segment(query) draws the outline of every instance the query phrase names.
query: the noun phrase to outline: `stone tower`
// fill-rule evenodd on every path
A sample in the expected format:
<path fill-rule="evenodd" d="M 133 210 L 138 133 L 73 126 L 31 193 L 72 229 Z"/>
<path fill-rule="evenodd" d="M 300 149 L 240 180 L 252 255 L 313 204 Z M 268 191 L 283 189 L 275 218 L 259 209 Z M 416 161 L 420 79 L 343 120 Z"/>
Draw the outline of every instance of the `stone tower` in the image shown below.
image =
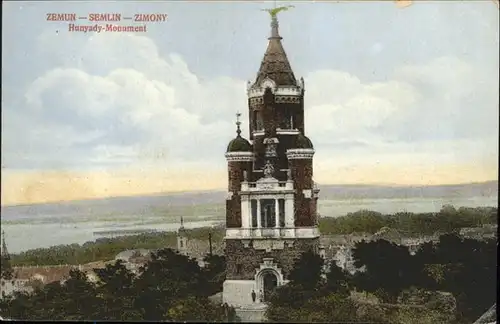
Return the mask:
<path fill-rule="evenodd" d="M 309 250 L 319 254 L 319 241 L 318 218 L 316 208 L 319 191 L 313 180 L 313 143 L 305 136 L 304 117 L 304 99 L 305 85 L 303 79 L 296 79 L 281 42 L 276 15 L 272 15 L 271 30 L 267 49 L 254 82 L 248 82 L 249 134 L 250 141 L 241 136 L 239 114 L 237 114 L 237 136 L 229 144 L 225 155 L 228 163 L 228 196 L 226 200 L 226 222 L 225 251 L 227 267 L 223 293 L 224 302 L 234 306 L 252 305 L 252 289 L 258 295 L 257 300 L 265 301 L 272 289 L 288 282 L 287 278 L 296 259 L 304 252 Z"/>

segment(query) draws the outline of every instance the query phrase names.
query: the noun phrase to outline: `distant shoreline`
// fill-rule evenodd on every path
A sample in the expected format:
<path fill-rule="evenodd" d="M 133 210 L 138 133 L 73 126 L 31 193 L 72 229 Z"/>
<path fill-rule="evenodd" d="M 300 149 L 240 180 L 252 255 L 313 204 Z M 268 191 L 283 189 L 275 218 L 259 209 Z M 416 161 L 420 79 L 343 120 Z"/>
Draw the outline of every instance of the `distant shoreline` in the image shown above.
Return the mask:
<path fill-rule="evenodd" d="M 440 188 L 444 190 L 458 187 L 462 188 L 482 186 L 487 187 L 496 191 L 496 195 L 498 195 L 498 180 L 488 180 L 490 181 L 450 184 L 431 185 L 379 184 L 318 184 L 321 191 L 328 191 L 332 189 L 337 189 L 380 190 L 430 190 Z M 193 191 L 178 191 L 151 193 L 138 195 L 124 196 L 111 196 L 96 198 L 85 198 L 73 200 L 68 200 L 26 203 L 18 203 L 6 204 L 0 203 L 0 208 L 19 207 L 26 207 L 42 205 L 57 205 L 74 204 L 112 200 L 147 198 L 169 197 L 180 196 L 220 194 L 226 195 L 226 190 L 220 189 Z M 450 195 L 445 197 L 453 198 L 458 196 Z M 385 197 L 386 198 L 399 198 L 397 197 Z M 403 196 L 400 198 L 412 198 Z M 375 199 L 384 197 L 372 197 Z M 356 199 L 355 196 L 350 199 Z M 419 196 L 415 196 L 417 199 Z"/>
<path fill-rule="evenodd" d="M 476 228 L 484 230 L 489 230 L 485 224 L 498 224 L 498 211 L 497 207 L 478 206 L 474 207 L 465 207 L 444 205 L 439 212 L 409 213 L 383 213 L 371 210 L 363 209 L 334 218 L 320 217 L 319 226 L 322 236 L 338 235 L 343 236 L 358 233 L 374 234 L 384 228 L 391 228 L 408 237 L 416 237 L 433 235 L 437 233 L 446 233 L 469 228 Z M 45 246 L 41 246 L 41 240 L 33 237 L 28 238 L 33 240 L 37 246 L 14 252 L 9 246 L 12 256 L 12 261 L 24 258 L 28 263 L 39 264 L 41 259 L 53 261 L 56 254 L 71 261 L 67 263 L 102 260 L 101 257 L 112 258 L 122 250 L 137 249 L 155 249 L 176 246 L 178 226 L 171 224 L 167 227 L 157 228 L 157 232 L 144 233 L 133 235 L 128 234 L 97 238 L 86 236 L 75 237 L 72 233 L 80 233 L 76 231 L 71 231 L 65 234 L 68 241 L 61 240 L 64 236 L 51 235 L 54 243 L 45 242 Z M 210 232 L 215 243 L 223 240 L 225 227 L 223 222 L 189 222 L 184 224 L 188 233 L 188 237 L 204 240 L 208 240 Z M 422 218 L 416 222 L 416 217 Z"/>
<path fill-rule="evenodd" d="M 180 216 L 184 217 L 185 226 L 191 228 L 217 225 L 224 222 L 225 216 L 224 196 L 219 198 L 211 194 L 209 196 L 183 197 L 163 197 L 139 199 L 126 199 L 110 201 L 103 203 L 89 203 L 54 205 L 43 205 L 28 207 L 14 207 L 2 210 L 2 228 L 6 233 L 6 241 L 9 251 L 15 253 L 40 248 L 45 248 L 62 244 L 82 244 L 95 239 L 93 232 L 102 231 L 155 229 L 159 231 L 176 231 L 180 224 Z M 342 199 L 327 199 L 320 193 L 320 199 L 318 203 L 318 210 L 322 218 L 335 218 L 361 210 L 369 210 L 386 214 L 392 214 L 400 212 L 423 213 L 438 212 L 443 205 L 471 207 L 498 207 L 498 196 L 482 197 L 450 198 L 425 197 L 415 198 L 388 198 L 378 199 L 368 198 L 356 200 Z M 193 198 L 197 203 L 193 204 Z"/>

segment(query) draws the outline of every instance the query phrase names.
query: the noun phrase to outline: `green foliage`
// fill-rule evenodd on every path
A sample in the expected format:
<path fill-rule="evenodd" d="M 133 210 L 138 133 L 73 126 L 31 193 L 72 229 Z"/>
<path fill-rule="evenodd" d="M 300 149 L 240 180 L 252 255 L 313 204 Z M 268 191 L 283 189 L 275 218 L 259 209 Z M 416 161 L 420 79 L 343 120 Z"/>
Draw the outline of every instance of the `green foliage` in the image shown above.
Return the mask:
<path fill-rule="evenodd" d="M 392 309 L 388 312 L 387 319 L 388 317 L 388 323 L 393 324 L 398 324 L 402 323 L 409 324 L 434 324 L 438 323 L 443 324 L 451 323 L 445 320 L 438 312 L 418 307 L 412 306 L 401 305 L 400 307 Z"/>
<path fill-rule="evenodd" d="M 322 218 L 320 221 L 319 227 L 322 234 L 349 234 L 355 232 L 361 232 L 374 233 L 384 226 L 388 226 L 389 218 L 380 213 L 366 210 L 362 210 L 354 213 L 349 213 L 345 216 L 334 218 Z"/>
<path fill-rule="evenodd" d="M 224 256 L 214 255 L 208 255 L 203 259 L 206 264 L 204 268 L 203 267 L 204 274 L 208 281 L 208 288 L 211 293 L 209 294 L 212 295 L 218 293 L 224 282 L 226 277 L 226 262 Z"/>
<path fill-rule="evenodd" d="M 349 283 L 351 276 L 342 269 L 334 262 L 332 262 L 329 267 L 328 271 L 326 274 L 326 281 L 324 284 L 324 289 L 331 293 L 335 293 L 339 295 L 349 296 L 350 292 Z"/>
<path fill-rule="evenodd" d="M 201 269 L 195 261 L 168 249 L 163 249 L 152 255 L 152 260 L 141 269 L 138 275 L 132 273 L 119 261 L 102 269 L 94 269 L 98 279 L 97 283 L 89 281 L 85 273 L 75 270 L 70 273 L 70 278 L 63 283 L 55 282 L 36 289 L 31 293 L 17 293 L 13 296 L 2 299 L 0 303 L 0 311 L 3 317 L 25 320 L 98 320 L 133 321 L 223 321 L 234 318 L 234 310 L 211 303 L 208 298 L 215 290 L 213 278 L 219 278 L 215 272 L 225 268 L 224 259 L 210 258 L 212 269 Z M 220 285 L 217 290 L 222 290 Z"/>
<path fill-rule="evenodd" d="M 359 274 L 354 282 L 358 288 L 374 293 L 380 299 L 385 302 L 394 302 L 403 289 L 411 286 L 417 279 L 414 274 L 418 271 L 418 267 L 412 259 L 407 247 L 394 244 L 384 240 L 378 240 L 367 242 L 363 241 L 358 243 L 353 251 L 354 265 L 359 268 L 365 266 L 366 272 Z"/>
<path fill-rule="evenodd" d="M 215 307 L 206 299 L 191 297 L 187 297 L 187 298 L 176 300 L 168 310 L 166 315 L 166 319 L 174 321 L 190 321 L 188 322 L 200 321 L 200 319 L 209 320 L 213 322 L 223 322 L 225 319 L 230 317 L 230 315 L 224 307 Z"/>
<path fill-rule="evenodd" d="M 98 261 L 105 261 L 114 259 L 117 254 L 125 250 L 138 249 L 151 249 L 174 248 L 177 243 L 176 232 L 162 232 L 112 238 L 103 238 L 95 241 L 87 242 L 82 245 L 76 244 L 55 246 L 48 248 L 42 248 L 30 250 L 16 254 L 11 255 L 11 260 L 12 266 L 56 265 L 61 264 L 68 264 L 75 265 L 88 263 Z M 208 233 L 212 232 L 212 240 L 214 244 L 222 241 L 224 235 L 224 231 L 222 227 L 208 228 L 210 227 L 199 228 L 186 230 L 188 238 L 208 240 Z"/>
<path fill-rule="evenodd" d="M 356 322 L 352 320 L 356 318 L 356 305 L 349 299 L 344 296 L 333 293 L 326 296 L 320 296 L 316 298 L 312 298 L 306 301 L 299 307 L 296 308 L 280 306 L 282 307 L 270 307 L 266 314 L 267 318 L 274 322 L 306 322 L 304 323 L 321 322 L 327 323 L 336 322 Z"/>
<path fill-rule="evenodd" d="M 414 256 L 410 255 L 405 247 L 395 245 L 383 240 L 368 243 L 364 242 L 358 243 L 354 250 L 355 265 L 359 267 L 363 266 L 366 271 L 358 273 L 351 279 L 351 284 L 359 290 L 373 292 L 381 301 L 393 303 L 399 294 L 404 290 L 410 287 L 432 290 L 450 292 L 456 297 L 457 313 L 458 317 L 470 322 L 478 317 L 496 301 L 496 291 L 494 283 L 496 282 L 496 241 L 492 239 L 481 241 L 462 238 L 454 234 L 441 235 L 439 243 L 426 243 Z"/>
<path fill-rule="evenodd" d="M 321 274 L 324 261 L 320 256 L 310 251 L 309 251 L 302 254 L 300 258 L 296 261 L 292 270 L 290 273 L 289 278 L 290 282 L 294 284 L 302 287 L 307 290 L 311 290 L 317 288 L 320 282 L 321 278 Z"/>
<path fill-rule="evenodd" d="M 354 301 L 349 298 L 348 275 L 334 264 L 330 264 L 329 271 L 322 277 L 323 259 L 311 252 L 306 252 L 295 262 L 294 269 L 289 276 L 290 281 L 287 285 L 279 287 L 270 298 L 269 306 L 265 313 L 269 322 L 349 322 L 353 323 L 366 321 L 368 316 L 357 316 L 357 306 Z M 370 319 L 375 319 L 375 322 L 382 323 L 382 318 L 376 314 Z"/>
<path fill-rule="evenodd" d="M 456 209 L 452 206 L 445 205 L 439 213 L 415 213 L 403 212 L 392 215 L 384 215 L 380 213 L 366 210 L 362 210 L 354 213 L 350 213 L 345 216 L 334 218 L 322 218 L 319 225 L 322 234 L 349 234 L 355 232 L 364 232 L 374 234 L 383 227 L 390 227 L 408 235 L 431 235 L 437 232 L 450 232 L 467 227 L 479 227 L 486 224 L 496 224 L 498 220 L 497 208 L 489 207 L 477 207 L 475 208 L 463 207 Z"/>

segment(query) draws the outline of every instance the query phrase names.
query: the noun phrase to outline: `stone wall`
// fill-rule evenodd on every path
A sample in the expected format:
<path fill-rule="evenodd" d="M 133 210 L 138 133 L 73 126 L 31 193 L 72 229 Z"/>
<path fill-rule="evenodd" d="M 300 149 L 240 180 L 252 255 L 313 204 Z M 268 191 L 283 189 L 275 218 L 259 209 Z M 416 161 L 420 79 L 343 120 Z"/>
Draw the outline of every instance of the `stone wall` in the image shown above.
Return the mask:
<path fill-rule="evenodd" d="M 275 97 L 270 88 L 267 88 L 264 93 L 263 99 L 264 99 L 262 114 L 265 133 L 265 137 L 275 137 L 276 135 L 277 122 L 275 119 L 275 108 L 274 110 L 275 102 Z"/>
<path fill-rule="evenodd" d="M 240 195 L 237 193 L 231 197 L 231 199 L 226 200 L 226 227 L 229 228 L 238 228 L 242 226 L 241 213 L 241 199 Z"/>
<path fill-rule="evenodd" d="M 226 202 L 226 226 L 229 228 L 234 228 L 241 227 L 242 223 L 241 218 L 241 198 L 239 193 L 241 188 L 241 183 L 244 179 L 243 171 L 247 171 L 247 174 L 250 178 L 251 172 L 252 162 L 234 161 L 228 162 L 228 191 L 232 193 L 232 195 Z"/>
<path fill-rule="evenodd" d="M 288 169 L 289 165 L 288 160 L 286 156 L 286 151 L 289 149 L 295 148 L 295 146 L 297 135 L 278 135 L 279 144 L 277 148 L 277 152 L 279 157 L 278 164 L 278 169 Z M 287 172 L 280 172 L 276 178 L 281 181 L 287 181 Z"/>
<path fill-rule="evenodd" d="M 265 163 L 265 146 L 263 142 L 264 138 L 263 136 L 257 136 L 253 141 L 253 146 L 255 157 L 255 161 L 253 167 L 254 170 L 261 170 L 263 167 Z M 254 171 L 253 176 L 254 181 L 258 179 L 263 176 L 263 172 L 255 172 Z"/>
<path fill-rule="evenodd" d="M 296 259 L 304 252 L 310 249 L 314 251 L 318 251 L 319 243 L 319 238 L 311 239 L 289 240 L 294 244 L 291 246 L 284 244 L 282 249 L 275 249 L 268 252 L 265 250 L 258 250 L 253 247 L 256 240 L 250 242 L 247 248 L 241 240 L 226 240 L 225 247 L 225 251 L 227 266 L 226 275 L 228 280 L 253 280 L 256 273 L 256 270 L 263 261 L 263 258 L 271 257 L 278 265 L 286 279 L 294 265 Z"/>
<path fill-rule="evenodd" d="M 293 181 L 296 189 L 295 196 L 295 226 L 302 227 L 314 226 L 316 223 L 316 208 L 314 198 L 309 198 L 304 196 L 303 190 L 313 190 L 314 186 L 312 178 L 313 171 L 312 160 L 310 159 L 295 159 L 289 161 Z"/>

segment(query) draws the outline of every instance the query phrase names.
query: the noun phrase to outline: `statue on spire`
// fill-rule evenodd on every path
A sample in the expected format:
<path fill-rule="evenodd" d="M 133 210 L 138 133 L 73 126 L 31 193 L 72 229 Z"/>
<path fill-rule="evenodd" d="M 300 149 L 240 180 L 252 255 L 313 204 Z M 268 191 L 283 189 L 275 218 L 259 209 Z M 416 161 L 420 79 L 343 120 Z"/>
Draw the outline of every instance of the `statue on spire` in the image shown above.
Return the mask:
<path fill-rule="evenodd" d="M 282 11 L 286 11 L 290 9 L 295 7 L 292 5 L 287 5 L 289 6 L 284 6 L 271 9 L 261 9 L 261 11 L 264 11 L 268 12 L 273 20 L 277 19 L 277 14 Z"/>
<path fill-rule="evenodd" d="M 271 17 L 271 35 L 269 39 L 281 39 L 281 38 L 278 31 L 278 25 L 277 14 L 282 11 L 286 11 L 295 6 L 290 5 L 288 6 L 284 6 L 276 8 L 276 7 L 272 9 L 261 9 L 261 11 L 265 11 L 269 13 Z"/>

